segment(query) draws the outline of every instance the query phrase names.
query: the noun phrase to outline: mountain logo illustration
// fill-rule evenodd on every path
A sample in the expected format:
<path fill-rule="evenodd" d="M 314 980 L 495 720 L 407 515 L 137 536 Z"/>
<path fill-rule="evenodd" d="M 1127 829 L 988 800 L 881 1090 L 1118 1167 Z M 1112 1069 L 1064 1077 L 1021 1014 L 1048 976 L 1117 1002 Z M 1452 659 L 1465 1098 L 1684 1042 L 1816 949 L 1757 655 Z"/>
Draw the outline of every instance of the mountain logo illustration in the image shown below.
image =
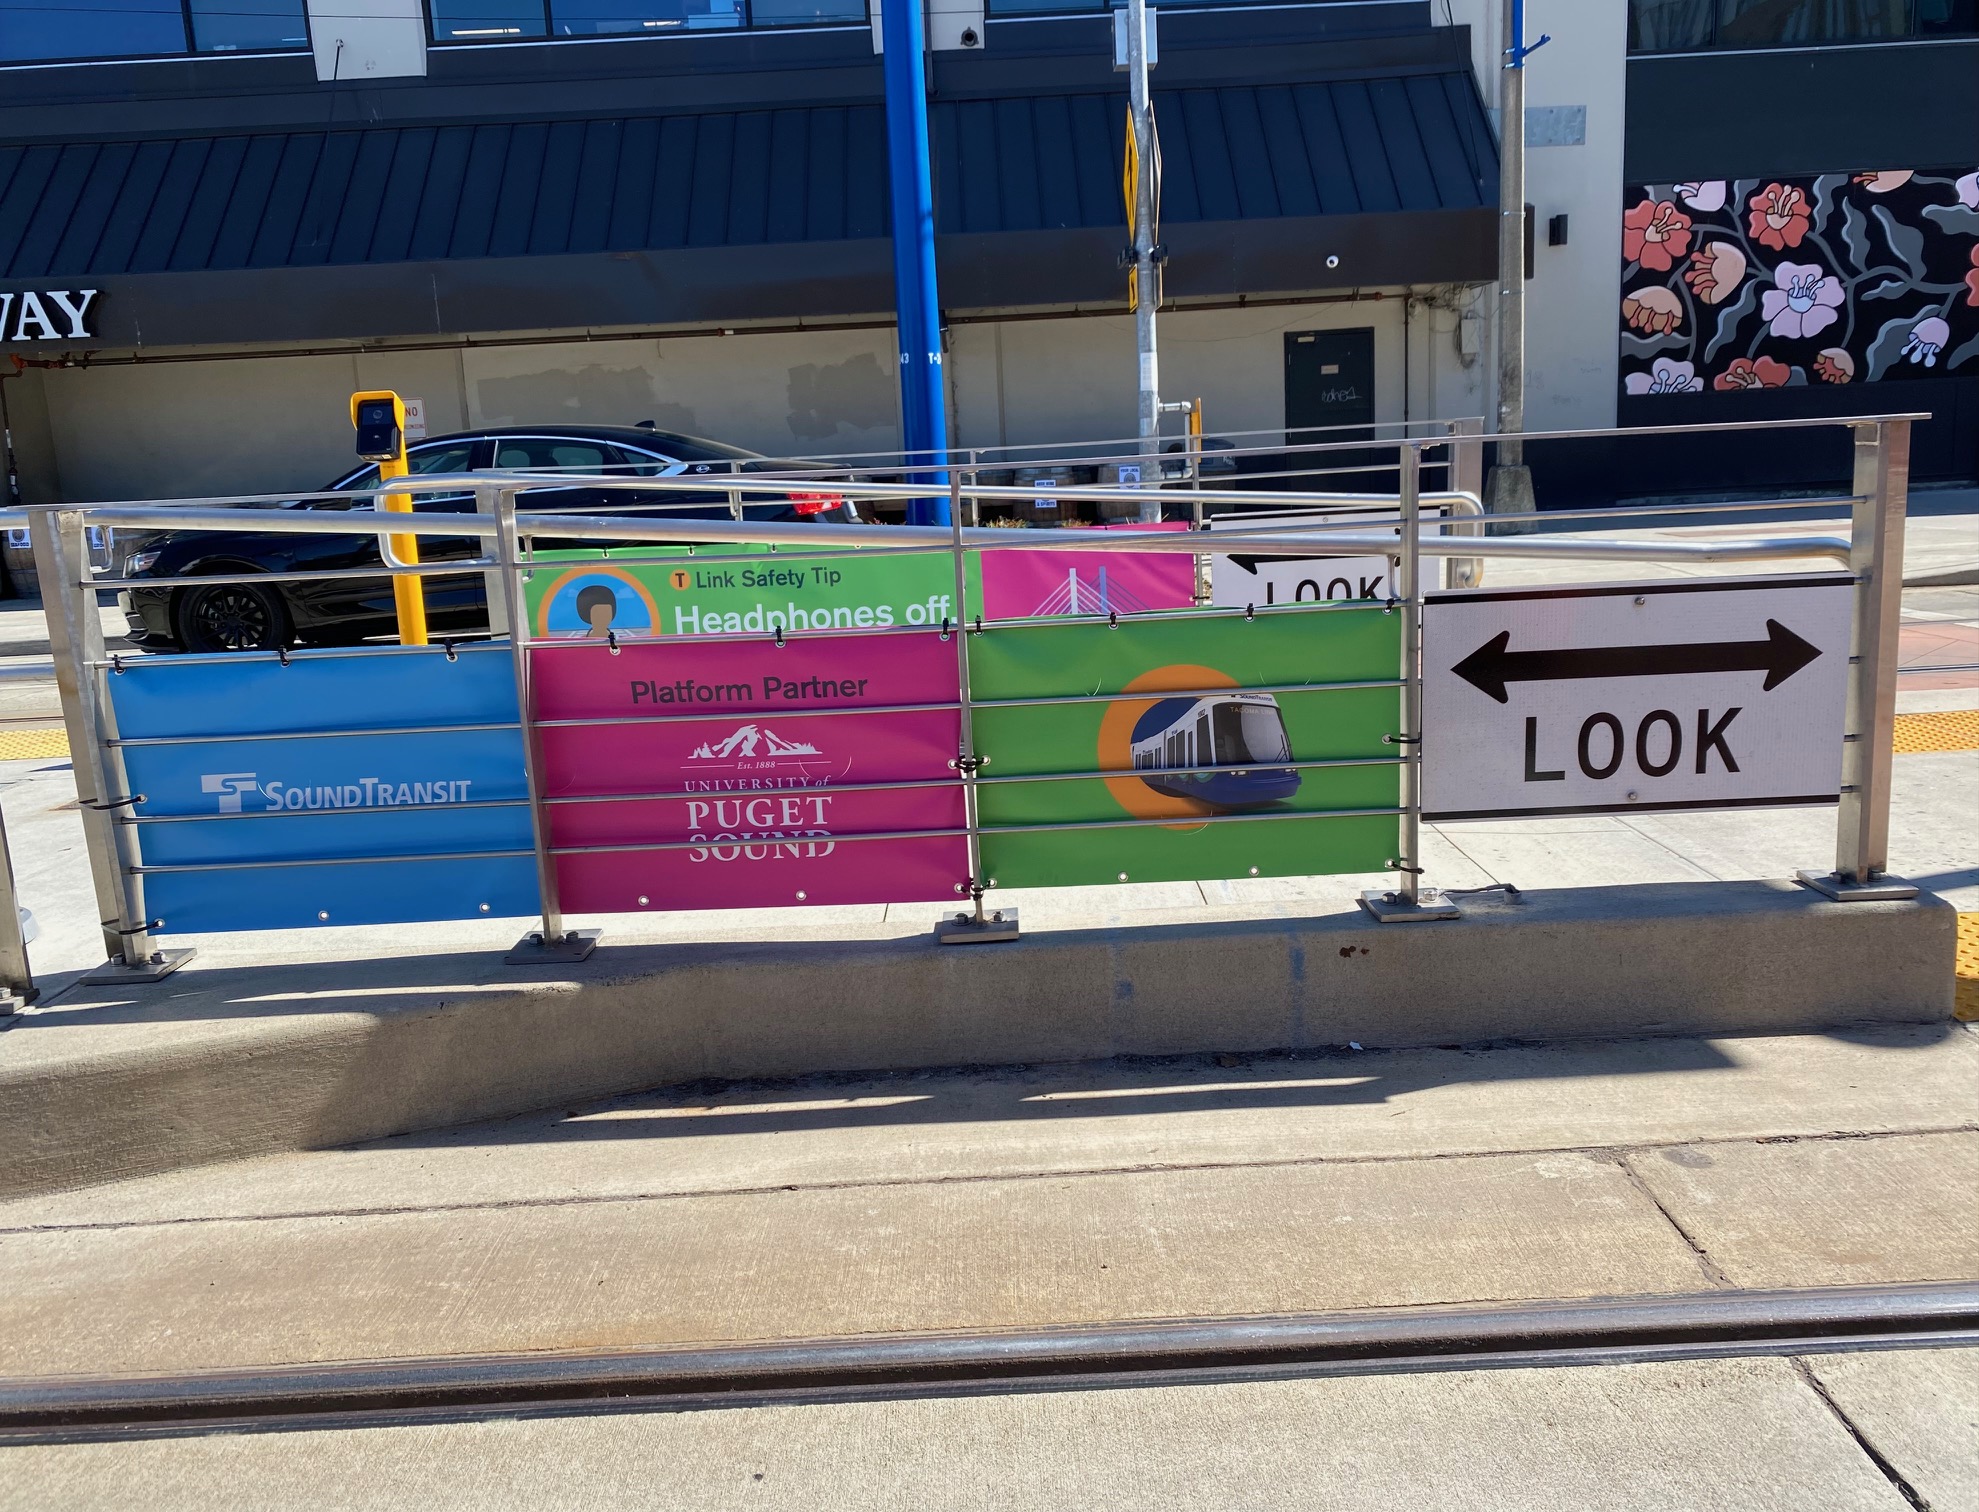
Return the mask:
<path fill-rule="evenodd" d="M 771 757 L 788 756 L 814 756 L 822 754 L 817 747 L 807 742 L 785 740 L 773 731 L 752 723 L 739 727 L 722 741 L 704 743 L 690 754 L 689 760 L 721 760 L 754 758 L 760 754 Z"/>

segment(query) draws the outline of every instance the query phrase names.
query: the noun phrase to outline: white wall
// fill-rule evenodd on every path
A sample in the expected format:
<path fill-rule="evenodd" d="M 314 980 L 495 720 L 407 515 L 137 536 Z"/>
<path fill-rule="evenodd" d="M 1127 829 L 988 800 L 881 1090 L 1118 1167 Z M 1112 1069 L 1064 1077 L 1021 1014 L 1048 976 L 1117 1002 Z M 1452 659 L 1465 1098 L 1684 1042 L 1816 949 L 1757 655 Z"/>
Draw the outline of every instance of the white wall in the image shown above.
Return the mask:
<path fill-rule="evenodd" d="M 348 396 L 358 388 L 390 388 L 425 401 L 430 435 L 484 425 L 655 422 L 662 428 L 709 436 L 776 456 L 890 452 L 899 445 L 897 371 L 890 329 L 556 342 L 407 352 L 160 362 L 33 372 L 9 388 L 29 497 L 86 501 L 276 492 L 320 486 L 352 465 Z M 1376 417 L 1386 423 L 1405 417 L 1420 420 L 1482 413 L 1484 364 L 1457 358 L 1457 311 L 1471 290 L 1420 291 L 1412 302 L 1398 289 L 1353 302 L 1164 313 L 1159 327 L 1165 395 L 1203 400 L 1211 434 L 1283 431 L 1283 333 L 1368 326 L 1376 332 Z M 948 359 L 952 436 L 959 447 L 1087 442 L 1133 435 L 1137 368 L 1131 318 L 1121 315 L 957 325 Z"/>
<path fill-rule="evenodd" d="M 554 421 L 629 424 L 652 419 L 660 428 L 718 439 L 772 455 L 891 451 L 899 445 L 896 357 L 891 330 L 873 329 L 475 348 L 462 353 L 469 423 L 478 426 Z"/>
<path fill-rule="evenodd" d="M 1126 438 L 1135 434 L 1137 362 L 1132 318 L 1124 314 L 955 326 L 948 363 L 954 445 L 972 447 Z M 1282 431 L 1284 420 L 1283 336 L 1285 332 L 1370 327 L 1376 332 L 1376 414 L 1381 422 L 1400 421 L 1404 415 L 1404 300 L 1396 290 L 1382 298 L 1339 303 L 1165 312 L 1158 321 L 1161 390 L 1165 399 L 1202 398 L 1208 432 Z M 1410 319 L 1408 362 L 1409 418 L 1421 419 L 1478 413 L 1483 394 L 1455 356 L 1453 314 L 1419 312 Z M 1167 423 L 1179 434 L 1183 423 L 1177 416 Z"/>
<path fill-rule="evenodd" d="M 1580 106 L 1586 109 L 1585 142 L 1577 146 L 1532 146 L 1526 153 L 1526 199 L 1536 207 L 1535 275 L 1526 289 L 1526 423 L 1528 428 L 1612 427 L 1616 416 L 1627 7 L 1618 0 L 1527 0 L 1527 44 L 1548 33 L 1553 39 L 1526 60 L 1526 107 Z M 1500 0 L 1448 0 L 1453 21 L 1472 26 L 1472 54 L 1486 105 L 1495 113 L 1500 56 Z M 1562 249 L 1546 245 L 1547 222 L 1561 212 L 1569 216 L 1569 243 Z M 1482 307 L 1489 325 L 1490 302 Z"/>
<path fill-rule="evenodd" d="M 426 73 L 426 24 L 422 0 L 307 0 L 318 80 L 354 81 L 399 76 L 420 76 Z"/>

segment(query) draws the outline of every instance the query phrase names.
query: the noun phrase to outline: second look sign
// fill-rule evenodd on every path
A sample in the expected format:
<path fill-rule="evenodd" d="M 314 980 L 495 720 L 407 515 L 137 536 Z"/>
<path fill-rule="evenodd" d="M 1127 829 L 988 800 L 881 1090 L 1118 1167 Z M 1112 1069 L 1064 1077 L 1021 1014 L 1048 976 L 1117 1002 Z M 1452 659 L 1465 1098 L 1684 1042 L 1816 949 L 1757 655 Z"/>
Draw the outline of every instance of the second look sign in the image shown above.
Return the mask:
<path fill-rule="evenodd" d="M 1828 803 L 1839 797 L 1850 633 L 1851 579 L 1837 574 L 1434 594 L 1426 600 L 1423 633 L 1423 772 L 1425 817 L 1445 819 L 1644 810 Z"/>

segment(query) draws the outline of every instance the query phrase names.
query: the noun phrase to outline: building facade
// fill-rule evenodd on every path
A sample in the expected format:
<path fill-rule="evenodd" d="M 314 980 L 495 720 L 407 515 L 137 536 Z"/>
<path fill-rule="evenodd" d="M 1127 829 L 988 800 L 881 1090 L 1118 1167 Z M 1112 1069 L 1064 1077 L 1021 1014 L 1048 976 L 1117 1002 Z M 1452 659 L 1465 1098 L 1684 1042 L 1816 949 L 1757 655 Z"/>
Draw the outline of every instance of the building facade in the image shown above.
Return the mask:
<path fill-rule="evenodd" d="M 54 1 L 0 11 L 0 310 L 0 378 L 25 498 L 84 500 L 270 491 L 321 484 L 346 464 L 348 392 L 383 386 L 423 399 L 430 433 L 485 424 L 650 421 L 779 455 L 884 454 L 899 445 L 877 16 L 852 0 L 99 0 L 88 14 Z M 1927 408 L 1919 472 L 1952 479 L 1979 468 L 1979 264 L 1979 213 L 1967 200 L 1979 158 L 1979 38 L 1966 0 L 1529 0 L 1529 27 L 1553 38 L 1528 64 L 1528 425 L 1536 430 Z M 1210 433 L 1273 440 L 1312 425 L 1434 421 L 1489 413 L 1496 264 L 1498 0 L 1325 0 L 1295 5 L 1162 4 L 1154 99 L 1162 146 L 1164 394 L 1201 399 Z M 1137 372 L 1121 254 L 1125 88 L 1103 3 L 930 0 L 928 75 L 951 440 L 961 448 L 1044 446 L 1132 434 Z M 1838 461 L 1773 445 L 1654 450 L 1569 443 L 1531 452 L 1542 503 L 1819 481 Z"/>

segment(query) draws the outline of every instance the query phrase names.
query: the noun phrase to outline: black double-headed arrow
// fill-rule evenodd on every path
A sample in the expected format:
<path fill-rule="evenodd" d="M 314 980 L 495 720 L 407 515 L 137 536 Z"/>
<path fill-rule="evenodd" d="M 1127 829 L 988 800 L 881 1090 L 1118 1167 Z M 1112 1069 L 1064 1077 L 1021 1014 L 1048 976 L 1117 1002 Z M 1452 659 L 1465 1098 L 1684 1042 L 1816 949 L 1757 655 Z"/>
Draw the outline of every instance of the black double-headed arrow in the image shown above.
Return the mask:
<path fill-rule="evenodd" d="M 1768 619 L 1765 640 L 1509 651 L 1510 631 L 1503 631 L 1454 666 L 1452 671 L 1501 704 L 1508 702 L 1507 683 L 1616 677 L 1665 676 L 1764 670 L 1763 690 L 1770 691 L 1823 654 L 1817 648 L 1775 620 Z"/>
<path fill-rule="evenodd" d="M 1262 556 L 1231 554 L 1227 559 L 1233 564 L 1256 576 L 1260 564 L 1286 563 L 1337 560 L 1344 559 L 1337 556 Z"/>

